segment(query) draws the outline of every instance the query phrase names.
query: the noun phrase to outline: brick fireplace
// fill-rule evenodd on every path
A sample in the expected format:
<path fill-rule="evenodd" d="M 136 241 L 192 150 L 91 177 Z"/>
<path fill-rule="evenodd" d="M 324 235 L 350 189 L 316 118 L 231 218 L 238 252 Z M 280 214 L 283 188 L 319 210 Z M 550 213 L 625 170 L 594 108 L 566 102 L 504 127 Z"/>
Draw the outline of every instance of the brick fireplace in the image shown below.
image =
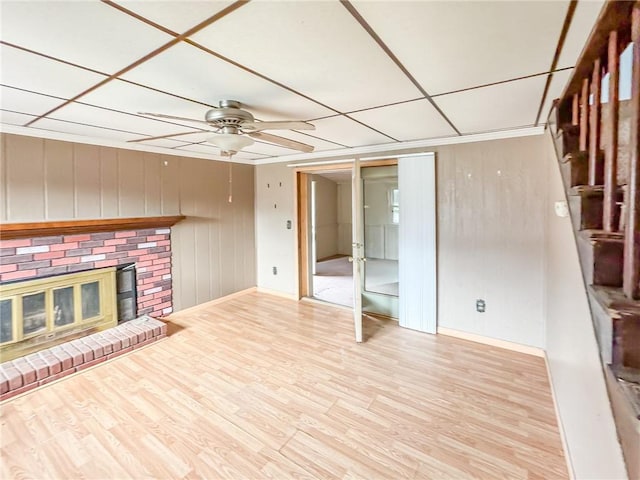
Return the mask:
<path fill-rule="evenodd" d="M 172 285 L 170 228 L 145 228 L 145 229 L 49 236 L 0 240 L 0 282 L 25 280 L 106 267 L 136 264 L 137 303 L 138 314 L 159 317 L 172 313 Z"/>

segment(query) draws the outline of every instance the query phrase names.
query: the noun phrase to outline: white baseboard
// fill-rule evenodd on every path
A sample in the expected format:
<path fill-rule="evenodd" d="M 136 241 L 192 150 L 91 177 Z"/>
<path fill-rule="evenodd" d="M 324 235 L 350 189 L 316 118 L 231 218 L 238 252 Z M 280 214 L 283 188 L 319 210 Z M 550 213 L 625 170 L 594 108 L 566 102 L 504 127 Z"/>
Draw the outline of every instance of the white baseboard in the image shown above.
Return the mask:
<path fill-rule="evenodd" d="M 448 328 L 444 327 L 437 327 L 437 333 L 443 335 L 450 336 L 467 340 L 488 345 L 535 356 L 541 357 L 545 358 L 545 353 L 543 349 L 521 344 L 479 335 Z"/>
<path fill-rule="evenodd" d="M 174 312 L 170 315 L 164 318 L 170 320 L 171 316 L 177 315 L 188 314 L 194 313 L 202 309 L 221 303 L 225 302 L 231 299 L 236 298 L 248 294 L 256 292 L 257 288 L 255 287 L 252 287 L 236 292 L 230 294 L 207 302 L 190 307 Z"/>
<path fill-rule="evenodd" d="M 259 293 L 263 293 L 280 297 L 296 301 L 300 300 L 299 299 L 297 295 L 289 293 L 276 290 L 269 289 L 261 287 L 256 287 L 256 291 Z"/>
<path fill-rule="evenodd" d="M 566 434 L 560 413 L 557 397 L 554 386 L 548 359 L 546 353 L 544 355 L 545 365 L 549 382 L 555 412 L 562 445 L 568 472 L 570 480 L 576 480 L 575 474 L 569 453 L 569 447 L 567 441 Z"/>

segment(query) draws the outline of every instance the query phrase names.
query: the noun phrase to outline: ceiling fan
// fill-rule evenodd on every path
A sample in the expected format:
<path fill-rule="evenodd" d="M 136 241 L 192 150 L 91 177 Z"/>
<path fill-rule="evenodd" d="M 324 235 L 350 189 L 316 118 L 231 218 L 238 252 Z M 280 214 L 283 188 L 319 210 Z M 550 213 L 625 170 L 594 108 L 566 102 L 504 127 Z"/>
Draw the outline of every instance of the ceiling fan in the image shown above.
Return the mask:
<path fill-rule="evenodd" d="M 206 140 L 221 149 L 223 155 L 232 155 L 244 148 L 253 144 L 255 139 L 304 152 L 312 152 L 314 147 L 297 141 L 263 132 L 265 130 L 315 130 L 315 126 L 309 123 L 301 121 L 256 121 L 254 117 L 249 111 L 242 109 L 240 101 L 230 100 L 220 100 L 218 106 L 207 111 L 203 120 L 194 119 L 157 113 L 139 112 L 139 115 L 204 124 L 212 128 L 213 136 Z M 137 139 L 129 142 L 142 142 L 157 139 L 202 133 L 202 129 L 190 132 Z"/>

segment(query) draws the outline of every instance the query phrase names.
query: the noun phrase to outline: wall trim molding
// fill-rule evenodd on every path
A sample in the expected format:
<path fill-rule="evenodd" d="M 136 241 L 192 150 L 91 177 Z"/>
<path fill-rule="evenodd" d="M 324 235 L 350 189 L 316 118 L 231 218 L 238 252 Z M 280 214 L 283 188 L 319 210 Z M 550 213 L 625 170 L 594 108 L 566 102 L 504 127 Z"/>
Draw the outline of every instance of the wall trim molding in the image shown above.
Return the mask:
<path fill-rule="evenodd" d="M 0 133 L 4 133 L 54 140 L 64 141 L 72 143 L 85 144 L 129 150 L 148 152 L 167 155 L 194 158 L 222 162 L 230 162 L 229 158 L 216 155 L 211 155 L 190 151 L 164 148 L 136 143 L 120 141 L 53 131 L 7 124 L 2 124 L 0 127 Z M 255 160 L 246 160 L 234 158 L 233 163 L 256 165 Z"/>
<path fill-rule="evenodd" d="M 540 357 L 545 359 L 545 351 L 540 348 L 503 340 L 484 336 L 466 332 L 449 328 L 437 326 L 437 334 L 449 336 L 497 347 L 517 352 Z"/>
<path fill-rule="evenodd" d="M 372 160 L 381 155 L 386 157 L 425 153 L 432 151 L 432 147 L 512 138 L 541 135 L 544 133 L 545 126 L 538 126 L 496 131 L 458 136 L 451 136 L 422 140 L 410 141 L 340 149 L 307 153 L 295 154 L 258 160 L 254 161 L 253 165 L 262 165 L 275 163 L 294 162 L 311 160 L 352 159 L 359 156 L 362 160 Z"/>

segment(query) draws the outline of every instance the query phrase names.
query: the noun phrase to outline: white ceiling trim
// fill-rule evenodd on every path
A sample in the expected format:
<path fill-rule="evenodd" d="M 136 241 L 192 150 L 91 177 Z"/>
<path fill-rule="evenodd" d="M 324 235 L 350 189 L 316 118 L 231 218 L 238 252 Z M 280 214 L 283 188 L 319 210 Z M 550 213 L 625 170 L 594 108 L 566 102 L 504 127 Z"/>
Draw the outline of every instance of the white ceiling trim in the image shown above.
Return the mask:
<path fill-rule="evenodd" d="M 453 136 L 422 140 L 333 150 L 289 155 L 258 160 L 251 160 L 233 159 L 233 163 L 256 165 L 290 162 L 302 162 L 313 160 L 347 159 L 357 157 L 369 157 L 377 155 L 392 156 L 420 153 L 431 147 L 437 146 L 459 144 L 531 136 L 543 134 L 546 127 L 542 126 L 530 127 L 458 136 Z M 0 132 L 6 133 L 86 144 L 149 152 L 175 156 L 198 158 L 209 160 L 228 162 L 229 158 L 212 155 L 201 154 L 192 151 L 174 150 L 135 143 L 117 141 L 101 138 L 94 138 L 77 135 L 6 124 L 0 124 Z"/>
<path fill-rule="evenodd" d="M 196 158 L 215 161 L 229 162 L 228 158 L 219 156 L 202 154 L 192 151 L 176 150 L 133 143 L 85 136 L 27 127 L 5 124 L 0 125 L 0 132 L 55 140 L 66 141 L 75 143 L 101 146 L 162 154 L 166 155 Z M 234 158 L 232 163 L 255 165 L 256 161 L 238 159 Z"/>
<path fill-rule="evenodd" d="M 374 155 L 396 156 L 405 154 L 420 153 L 425 149 L 436 146 L 459 144 L 530 136 L 543 135 L 545 127 L 541 125 L 536 127 L 529 127 L 458 136 L 453 136 L 422 140 L 370 146 L 341 149 L 309 153 L 296 154 L 259 160 L 254 161 L 256 165 L 288 162 L 301 162 L 309 160 L 316 160 L 345 159 L 357 157 L 368 157 Z"/>

